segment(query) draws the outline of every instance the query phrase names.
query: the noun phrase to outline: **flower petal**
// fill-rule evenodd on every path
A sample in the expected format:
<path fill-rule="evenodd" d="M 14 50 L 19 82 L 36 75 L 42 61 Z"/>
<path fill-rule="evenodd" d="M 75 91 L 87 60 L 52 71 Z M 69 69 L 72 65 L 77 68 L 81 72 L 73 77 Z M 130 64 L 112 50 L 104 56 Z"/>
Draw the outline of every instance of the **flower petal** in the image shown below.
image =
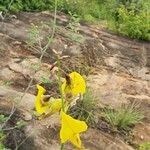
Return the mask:
<path fill-rule="evenodd" d="M 83 121 L 81 121 L 77 120 L 66 114 L 62 111 L 61 114 L 62 124 L 60 132 L 60 135 L 61 143 L 64 143 L 68 140 L 70 140 L 75 146 L 79 147 L 81 146 L 81 142 L 79 137 L 79 133 L 80 133 L 87 130 L 87 126 L 85 122 Z"/>
<path fill-rule="evenodd" d="M 47 110 L 48 106 L 42 106 L 41 99 L 41 98 L 45 92 L 46 91 L 42 86 L 38 85 L 37 84 L 38 93 L 35 100 L 35 105 L 36 111 L 40 116 L 42 114 Z"/>
<path fill-rule="evenodd" d="M 62 104 L 62 100 L 60 99 L 55 99 L 52 97 L 51 96 L 49 103 L 49 109 L 51 109 L 51 113 L 59 112 L 61 110 Z"/>
<path fill-rule="evenodd" d="M 38 85 L 36 85 L 38 90 L 38 94 L 43 95 L 46 91 L 42 86 Z"/>
<path fill-rule="evenodd" d="M 77 72 L 73 72 L 69 74 L 69 76 L 71 80 L 71 82 L 69 83 L 67 83 L 66 79 L 62 85 L 62 89 L 64 95 L 69 94 L 71 93 L 73 96 L 77 96 L 79 94 L 84 94 L 86 89 L 86 86 L 85 81 L 82 76 L 78 73 Z"/>
<path fill-rule="evenodd" d="M 44 96 L 43 94 L 47 91 L 42 87 L 43 86 L 37 85 L 38 91 L 38 93 L 36 97 L 35 104 L 36 111 L 38 114 L 39 115 L 44 115 L 42 114 L 46 115 L 44 116 L 52 114 L 56 112 L 59 112 L 61 109 L 62 104 L 62 100 L 60 99 L 55 99 L 52 97 L 50 98 L 48 102 L 44 102 L 43 104 L 42 99 Z"/>
<path fill-rule="evenodd" d="M 81 148 L 81 142 L 80 135 L 78 134 L 76 134 L 70 138 L 70 142 L 76 146 L 76 147 Z"/>

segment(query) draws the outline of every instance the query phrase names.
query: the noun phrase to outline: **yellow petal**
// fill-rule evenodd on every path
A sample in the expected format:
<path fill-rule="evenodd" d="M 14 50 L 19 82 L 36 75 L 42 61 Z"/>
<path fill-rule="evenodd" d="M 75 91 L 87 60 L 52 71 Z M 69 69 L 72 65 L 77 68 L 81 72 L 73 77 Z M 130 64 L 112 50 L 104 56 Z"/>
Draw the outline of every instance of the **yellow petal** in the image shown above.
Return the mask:
<path fill-rule="evenodd" d="M 48 108 L 48 104 L 47 106 L 42 106 L 41 99 L 41 98 L 46 91 L 42 86 L 38 85 L 37 84 L 38 93 L 35 100 L 35 104 L 36 112 L 40 115 L 44 113 L 45 113 Z"/>
<path fill-rule="evenodd" d="M 43 115 L 48 115 L 52 114 L 56 112 L 59 112 L 61 109 L 62 104 L 61 99 L 55 99 L 51 97 L 49 101 L 44 103 L 44 105 L 41 100 L 43 99 L 41 98 L 45 96 L 43 95 L 46 91 L 42 86 L 38 85 L 37 84 L 38 93 L 36 97 L 35 103 L 36 113 L 37 111 L 38 115 L 42 115 L 45 114 Z"/>
<path fill-rule="evenodd" d="M 73 144 L 78 147 L 81 147 L 81 141 L 79 135 L 79 133 L 83 132 L 87 130 L 87 126 L 85 122 L 84 121 L 80 121 L 75 119 L 68 115 L 63 112 L 61 112 L 62 126 L 61 125 L 60 135 L 61 143 L 65 143 L 68 140 L 72 142 L 72 144 Z"/>
<path fill-rule="evenodd" d="M 71 84 L 70 82 L 69 86 L 67 82 L 66 79 L 62 85 L 62 91 L 64 95 L 65 93 L 65 95 L 69 93 L 70 93 L 74 96 L 77 96 L 79 94 L 84 94 L 86 89 L 86 86 L 85 81 L 82 76 L 78 73 L 77 72 L 73 72 L 69 74 L 71 80 Z"/>
<path fill-rule="evenodd" d="M 42 86 L 38 85 L 37 84 L 38 94 L 43 95 L 46 91 Z"/>
<path fill-rule="evenodd" d="M 81 148 L 81 142 L 80 135 L 78 134 L 73 135 L 70 139 L 70 142 L 76 146 L 76 147 Z"/>
<path fill-rule="evenodd" d="M 51 113 L 59 112 L 61 110 L 62 104 L 62 100 L 60 99 L 55 99 L 51 97 L 49 103 L 49 108 L 51 109 Z"/>

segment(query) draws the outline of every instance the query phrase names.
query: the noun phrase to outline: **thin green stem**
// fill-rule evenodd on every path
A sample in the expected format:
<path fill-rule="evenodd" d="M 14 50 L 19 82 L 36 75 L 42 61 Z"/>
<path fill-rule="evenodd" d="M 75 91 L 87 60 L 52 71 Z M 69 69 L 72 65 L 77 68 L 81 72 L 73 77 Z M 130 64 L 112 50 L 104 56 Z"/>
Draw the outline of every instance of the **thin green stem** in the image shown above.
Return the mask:
<path fill-rule="evenodd" d="M 56 29 L 56 25 L 57 13 L 57 6 L 58 2 L 59 1 L 55 0 L 55 7 L 54 18 L 52 32 L 51 36 L 48 40 L 48 43 L 46 45 L 43 49 L 42 53 L 40 57 L 40 59 L 41 61 L 43 57 L 48 48 L 52 41 L 54 37 Z"/>
<path fill-rule="evenodd" d="M 65 111 L 64 104 L 64 99 L 61 86 L 62 85 L 61 82 L 61 74 L 60 70 L 61 66 L 60 63 L 60 59 L 58 55 L 57 57 L 58 71 L 58 83 L 59 89 L 61 94 L 62 106 L 61 108 L 63 112 Z M 63 150 L 64 149 L 64 145 L 65 144 L 61 143 L 61 147 L 60 150 Z"/>
<path fill-rule="evenodd" d="M 62 109 L 63 113 L 65 110 L 64 103 L 64 99 L 62 90 L 61 85 L 62 87 L 61 80 L 61 70 L 60 72 L 61 68 L 60 70 L 61 66 L 60 59 L 58 55 L 57 57 L 58 71 L 58 82 L 59 90 L 61 95 L 62 103 Z"/>
<path fill-rule="evenodd" d="M 60 150 L 63 150 L 64 148 L 64 144 L 62 142 Z"/>
<path fill-rule="evenodd" d="M 62 106 L 61 108 L 63 112 L 65 111 L 64 100 L 63 94 L 61 86 L 62 85 L 61 82 L 61 66 L 60 59 L 59 55 L 57 55 L 57 59 L 58 71 L 58 83 L 60 94 L 61 94 Z M 57 0 L 55 0 L 55 13 L 54 24 L 56 24 L 56 19 L 57 5 Z M 55 28 L 57 27 L 54 27 L 53 30 L 51 38 L 49 40 L 50 43 L 51 41 L 51 39 L 53 39 L 54 34 L 55 32 Z M 63 150 L 64 149 L 64 145 L 62 142 L 61 145 L 60 150 Z M 46 44 L 45 50 L 48 48 Z M 42 55 L 41 57 L 43 57 Z"/>

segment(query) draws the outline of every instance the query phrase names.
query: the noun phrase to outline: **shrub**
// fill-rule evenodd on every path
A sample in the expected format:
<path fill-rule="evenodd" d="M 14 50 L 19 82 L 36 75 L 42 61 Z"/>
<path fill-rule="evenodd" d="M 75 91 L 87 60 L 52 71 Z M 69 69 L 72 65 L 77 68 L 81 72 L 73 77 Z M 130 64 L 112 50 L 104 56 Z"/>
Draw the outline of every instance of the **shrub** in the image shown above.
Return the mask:
<path fill-rule="evenodd" d="M 138 13 L 137 13 L 133 10 L 128 11 L 126 7 L 125 9 L 125 6 L 121 6 L 118 10 L 118 20 L 116 22 L 116 29 L 118 32 L 133 38 L 148 40 L 150 40 L 150 16 L 147 12 L 143 11 L 141 11 Z"/>
<path fill-rule="evenodd" d="M 50 0 L 24 0 L 26 1 L 22 0 L 1 0 L 0 3 L 0 11 L 7 11 L 9 8 L 9 10 L 14 12 L 22 10 L 27 11 L 33 11 L 37 10 L 38 11 L 48 9 L 52 9 L 50 8 L 54 7 L 54 2 Z"/>
<path fill-rule="evenodd" d="M 0 141 L 0 150 L 11 150 L 7 148 L 6 148 Z"/>
<path fill-rule="evenodd" d="M 85 21 L 92 22 L 104 20 L 108 22 L 109 25 L 108 28 L 114 31 L 130 37 L 145 40 L 150 40 L 150 10 L 149 12 L 150 5 L 149 0 L 91 0 L 58 0 L 58 10 L 64 12 L 68 14 L 74 14 L 78 16 L 80 18 Z M 0 3 L 0 11 L 7 12 L 8 10 L 13 11 L 21 11 L 19 10 L 28 11 L 33 11 L 50 10 L 54 9 L 54 1 L 50 0 L 25 0 L 27 1 L 21 0 L 1 0 Z"/>
<path fill-rule="evenodd" d="M 150 142 L 145 142 L 147 143 L 140 144 L 139 149 L 140 150 L 149 150 L 150 148 Z"/>

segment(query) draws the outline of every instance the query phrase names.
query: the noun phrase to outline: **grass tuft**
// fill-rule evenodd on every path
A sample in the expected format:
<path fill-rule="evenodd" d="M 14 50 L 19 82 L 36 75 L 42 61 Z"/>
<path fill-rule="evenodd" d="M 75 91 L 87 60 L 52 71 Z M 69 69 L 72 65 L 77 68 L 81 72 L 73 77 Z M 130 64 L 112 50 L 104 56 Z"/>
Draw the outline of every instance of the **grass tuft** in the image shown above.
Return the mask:
<path fill-rule="evenodd" d="M 131 105 L 127 106 L 123 106 L 117 110 L 107 109 L 104 110 L 104 117 L 107 122 L 110 123 L 113 128 L 121 129 L 126 130 L 133 125 L 134 125 L 139 122 L 140 122 L 143 117 L 143 115 L 139 112 L 137 107 L 134 105 Z"/>
<path fill-rule="evenodd" d="M 94 122 L 94 117 L 95 103 L 95 99 L 90 89 L 87 89 L 87 91 L 83 97 L 83 99 L 78 101 L 77 100 L 77 104 L 71 108 L 70 107 L 69 113 L 71 116 L 80 120 L 86 121 L 89 125 L 90 124 Z"/>

